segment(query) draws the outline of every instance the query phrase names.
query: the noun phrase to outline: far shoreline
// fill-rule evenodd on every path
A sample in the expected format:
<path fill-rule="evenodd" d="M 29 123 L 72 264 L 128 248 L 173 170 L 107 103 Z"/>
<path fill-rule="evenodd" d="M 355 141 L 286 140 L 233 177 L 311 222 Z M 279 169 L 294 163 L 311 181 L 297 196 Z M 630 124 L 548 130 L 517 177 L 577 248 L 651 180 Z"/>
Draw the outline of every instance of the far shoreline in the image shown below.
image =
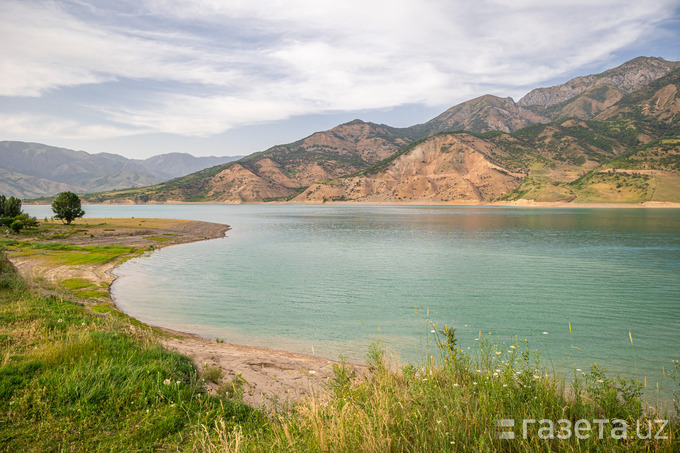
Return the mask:
<path fill-rule="evenodd" d="M 381 206 L 404 207 L 458 207 L 462 208 L 471 207 L 495 207 L 576 209 L 680 209 L 680 202 L 651 201 L 632 203 L 594 202 L 590 203 L 556 202 L 539 202 L 528 200 L 493 202 L 472 202 L 468 203 L 462 202 L 451 203 L 426 201 L 399 202 L 349 201 L 336 201 L 324 203 L 269 202 L 256 202 L 234 203 L 210 201 L 194 202 L 179 201 L 173 200 L 165 202 L 149 202 L 143 203 L 125 202 L 115 203 L 111 202 L 97 203 L 90 203 L 83 200 L 82 205 L 101 206 L 115 206 L 192 205 L 223 205 L 227 206 L 242 205 L 255 205 L 259 206 L 270 205 L 280 206 L 284 205 L 299 206 Z M 49 206 L 50 202 L 33 202 L 27 201 L 22 204 L 29 206 Z"/>

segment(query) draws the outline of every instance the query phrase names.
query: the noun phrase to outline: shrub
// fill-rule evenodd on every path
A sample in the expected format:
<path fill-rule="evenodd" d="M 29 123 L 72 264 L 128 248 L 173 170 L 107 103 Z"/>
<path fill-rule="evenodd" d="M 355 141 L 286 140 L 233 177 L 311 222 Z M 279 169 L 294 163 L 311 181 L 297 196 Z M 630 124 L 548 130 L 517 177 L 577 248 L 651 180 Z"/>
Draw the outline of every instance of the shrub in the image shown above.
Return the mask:
<path fill-rule="evenodd" d="M 18 234 L 20 230 L 24 228 L 24 224 L 20 221 L 18 220 L 14 220 L 9 226 L 9 227 L 13 232 Z"/>

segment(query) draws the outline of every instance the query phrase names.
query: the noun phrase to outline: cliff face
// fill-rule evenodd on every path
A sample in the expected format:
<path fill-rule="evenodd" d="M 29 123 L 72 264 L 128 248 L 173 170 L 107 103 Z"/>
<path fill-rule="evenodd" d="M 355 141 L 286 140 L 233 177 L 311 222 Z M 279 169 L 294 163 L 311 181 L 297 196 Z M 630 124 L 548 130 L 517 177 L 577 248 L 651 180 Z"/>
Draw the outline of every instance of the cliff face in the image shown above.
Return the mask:
<path fill-rule="evenodd" d="M 357 200 L 379 202 L 383 201 L 406 202 L 423 201 L 446 202 L 466 202 L 489 201 L 516 188 L 524 175 L 515 173 L 492 162 L 489 156 L 493 153 L 501 151 L 498 147 L 489 141 L 466 134 L 443 134 L 432 138 L 414 147 L 394 160 L 385 170 L 373 175 L 363 175 L 326 182 L 314 184 L 293 200 L 297 202 L 314 203 L 338 200 Z"/>

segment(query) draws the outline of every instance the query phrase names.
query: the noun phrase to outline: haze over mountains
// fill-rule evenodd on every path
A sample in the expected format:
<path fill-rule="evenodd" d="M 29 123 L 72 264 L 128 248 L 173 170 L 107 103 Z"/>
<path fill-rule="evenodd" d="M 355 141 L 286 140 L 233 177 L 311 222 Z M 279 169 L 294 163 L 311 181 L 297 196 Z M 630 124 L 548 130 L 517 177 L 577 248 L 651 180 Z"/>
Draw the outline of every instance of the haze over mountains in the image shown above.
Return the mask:
<path fill-rule="evenodd" d="M 158 202 L 191 201 L 234 203 L 281 201 L 312 203 L 339 201 L 472 203 L 498 200 L 639 202 L 644 201 L 680 201 L 680 62 L 668 62 L 661 58 L 640 57 L 600 74 L 578 77 L 558 86 L 533 90 L 517 102 L 510 98 L 485 95 L 455 106 L 428 122 L 406 128 L 398 128 L 355 120 L 289 144 L 276 146 L 229 163 L 218 165 L 153 186 L 86 195 L 90 202 Z M 132 169 L 121 165 L 121 176 Z"/>
<path fill-rule="evenodd" d="M 173 153 L 154 156 L 144 160 L 130 159 L 114 154 L 107 153 L 93 154 L 34 143 L 28 143 L 13 141 L 2 141 L 0 145 L 0 193 L 21 198 L 32 198 L 55 194 L 62 191 L 85 192 L 95 192 L 152 185 L 177 177 L 186 175 L 205 168 L 238 159 L 242 156 L 226 157 L 197 157 L 183 153 Z"/>

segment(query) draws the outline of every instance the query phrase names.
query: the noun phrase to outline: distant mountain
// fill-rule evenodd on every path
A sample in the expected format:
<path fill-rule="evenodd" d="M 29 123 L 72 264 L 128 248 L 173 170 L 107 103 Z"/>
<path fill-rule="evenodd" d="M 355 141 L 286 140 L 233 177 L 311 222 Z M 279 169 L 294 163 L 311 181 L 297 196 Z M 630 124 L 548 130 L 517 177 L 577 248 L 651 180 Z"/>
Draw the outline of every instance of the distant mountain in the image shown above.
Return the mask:
<path fill-rule="evenodd" d="M 247 157 L 150 187 L 92 195 L 90 200 L 103 202 L 190 201 L 212 201 L 230 203 L 280 201 L 306 202 L 355 201 L 397 202 L 474 202 L 500 200 L 637 202 L 642 201 L 680 201 L 680 106 L 678 98 L 680 63 L 642 57 L 600 74 L 578 77 L 558 86 L 533 90 L 516 103 L 512 99 L 486 95 L 455 106 L 426 123 L 400 129 L 356 120 L 291 144 L 278 146 Z"/>
<path fill-rule="evenodd" d="M 145 160 L 135 160 L 108 153 L 93 154 L 40 144 L 11 141 L 2 141 L 0 145 L 0 193 L 21 198 L 32 198 L 55 194 L 67 190 L 75 192 L 95 192 L 152 185 L 176 177 L 185 175 L 207 167 L 223 163 L 241 157 L 195 157 L 188 154 L 175 153 L 155 156 Z"/>
<path fill-rule="evenodd" d="M 240 159 L 245 156 L 205 157 L 196 157 L 187 153 L 168 153 L 151 157 L 144 160 L 132 159 L 132 161 L 137 163 L 143 167 L 149 174 L 163 180 L 167 180 L 187 175 L 203 169 Z"/>

